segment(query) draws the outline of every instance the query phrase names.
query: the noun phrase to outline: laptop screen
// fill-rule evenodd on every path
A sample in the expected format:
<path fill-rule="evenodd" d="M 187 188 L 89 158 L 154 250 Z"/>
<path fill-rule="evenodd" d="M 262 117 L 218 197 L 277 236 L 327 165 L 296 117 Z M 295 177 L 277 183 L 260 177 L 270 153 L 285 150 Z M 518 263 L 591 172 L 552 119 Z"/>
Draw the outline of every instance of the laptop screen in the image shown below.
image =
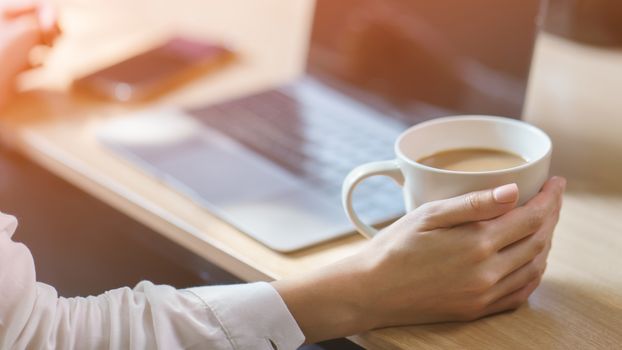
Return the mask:
<path fill-rule="evenodd" d="M 413 121 L 417 121 L 448 114 L 488 114 L 520 118 L 525 96 L 535 38 L 543 5 L 541 0 L 316 0 L 316 5 L 308 64 L 309 73 L 331 83 L 361 99 Z"/>

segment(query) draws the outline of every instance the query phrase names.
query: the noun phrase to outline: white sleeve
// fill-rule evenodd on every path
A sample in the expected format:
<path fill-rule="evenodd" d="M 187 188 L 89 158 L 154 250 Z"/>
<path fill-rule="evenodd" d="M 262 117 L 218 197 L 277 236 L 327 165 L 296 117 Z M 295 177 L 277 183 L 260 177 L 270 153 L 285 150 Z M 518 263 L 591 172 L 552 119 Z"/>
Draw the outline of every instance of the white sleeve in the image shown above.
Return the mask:
<path fill-rule="evenodd" d="M 297 349 L 305 340 L 304 336 L 280 295 L 270 284 L 262 282 L 252 284 L 193 288 L 188 290 L 203 300 L 205 305 L 218 320 L 227 337 L 232 344 L 234 349 L 262 349 L 261 345 L 266 344 L 266 349 Z"/>
<path fill-rule="evenodd" d="M 30 252 L 24 245 L 14 242 L 10 238 L 16 226 L 16 219 L 0 214 L 0 349 L 7 349 L 206 349 L 249 349 L 284 350 L 295 349 L 304 342 L 304 336 L 280 296 L 270 284 L 261 282 L 241 285 L 206 287 L 178 290 L 169 286 L 158 286 L 143 281 L 133 289 L 121 288 L 100 295 L 83 298 L 59 298 L 54 288 L 36 281 L 34 263 Z"/>

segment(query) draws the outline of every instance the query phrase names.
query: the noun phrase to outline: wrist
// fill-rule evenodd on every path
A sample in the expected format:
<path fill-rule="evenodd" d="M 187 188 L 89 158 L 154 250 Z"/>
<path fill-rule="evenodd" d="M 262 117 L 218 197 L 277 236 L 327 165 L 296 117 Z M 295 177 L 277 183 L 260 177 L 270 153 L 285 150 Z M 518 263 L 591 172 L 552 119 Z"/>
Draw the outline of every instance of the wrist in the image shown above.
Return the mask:
<path fill-rule="evenodd" d="M 349 294 L 352 295 L 353 307 L 353 311 L 357 318 L 361 327 L 361 331 L 366 331 L 381 328 L 385 324 L 384 315 L 382 308 L 383 288 L 383 283 L 380 278 L 384 275 L 381 269 L 381 259 L 378 259 L 378 254 L 366 254 L 362 252 L 353 257 L 356 268 L 352 269 L 351 280 L 348 286 L 353 289 Z"/>
<path fill-rule="evenodd" d="M 300 277 L 273 282 L 273 286 L 280 294 L 305 336 L 308 343 L 348 336 L 366 331 L 374 328 L 375 324 L 368 310 L 370 306 L 368 294 L 371 285 L 367 283 L 369 279 L 364 264 L 352 257 Z"/>

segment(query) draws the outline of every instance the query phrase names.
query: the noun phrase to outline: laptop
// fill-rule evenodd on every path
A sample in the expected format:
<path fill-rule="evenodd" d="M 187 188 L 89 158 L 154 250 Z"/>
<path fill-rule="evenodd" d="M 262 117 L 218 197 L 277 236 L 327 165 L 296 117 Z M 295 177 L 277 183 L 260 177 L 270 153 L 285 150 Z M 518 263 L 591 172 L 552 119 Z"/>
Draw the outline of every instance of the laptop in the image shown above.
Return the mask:
<path fill-rule="evenodd" d="M 353 227 L 348 221 L 340 203 L 342 180 L 352 168 L 367 162 L 394 158 L 393 142 L 402 131 L 419 122 L 440 116 L 464 114 L 487 114 L 521 118 L 533 48 L 542 8 L 540 0 L 339 0 L 317 0 L 310 38 L 306 73 L 290 84 L 244 97 L 191 109 L 161 108 L 144 111 L 106 123 L 98 131 L 98 139 L 109 149 L 193 200 L 266 246 L 281 252 L 290 252 L 353 233 Z M 371 178 L 354 193 L 355 209 L 367 223 L 385 223 L 404 213 L 401 189 L 388 178 Z"/>

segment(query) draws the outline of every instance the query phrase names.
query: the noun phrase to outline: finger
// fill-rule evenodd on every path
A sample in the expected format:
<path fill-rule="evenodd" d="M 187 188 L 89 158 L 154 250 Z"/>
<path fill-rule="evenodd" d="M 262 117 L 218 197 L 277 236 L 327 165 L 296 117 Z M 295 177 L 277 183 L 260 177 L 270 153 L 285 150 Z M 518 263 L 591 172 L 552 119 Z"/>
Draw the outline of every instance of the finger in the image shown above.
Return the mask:
<path fill-rule="evenodd" d="M 566 183 L 565 179 L 558 177 L 554 177 L 545 183 L 540 193 L 530 200 L 527 204 L 512 211 L 494 220 L 489 223 L 491 229 L 486 231 L 488 238 L 496 249 L 500 250 L 531 235 L 540 229 L 548 219 L 558 213 L 561 205 L 561 199 Z"/>
<path fill-rule="evenodd" d="M 504 214 L 514 208 L 518 199 L 518 188 L 516 184 L 509 184 L 492 189 L 481 191 L 473 192 L 453 198 L 431 202 L 425 204 L 413 212 L 413 218 L 417 220 L 422 229 L 427 230 L 451 227 L 466 223 L 494 218 Z"/>
<path fill-rule="evenodd" d="M 21 17 L 11 21 L 11 22 L 3 27 L 3 43 L 0 54 L 3 58 L 2 62 L 3 64 L 0 74 L 0 84 L 4 84 L 14 79 L 15 75 L 29 67 L 29 54 L 32 48 L 36 46 L 39 42 L 39 35 L 38 24 L 31 16 L 26 17 Z"/>
<path fill-rule="evenodd" d="M 518 242 L 499 252 L 495 255 L 486 263 L 493 267 L 497 276 L 504 278 L 520 268 L 534 259 L 542 253 L 547 253 L 550 246 L 552 236 L 557 220 L 557 215 L 547 220 L 540 230 L 536 233 Z"/>
<path fill-rule="evenodd" d="M 50 3 L 45 2 L 40 5 L 38 12 L 38 19 L 43 43 L 46 45 L 51 46 L 54 40 L 60 33 L 60 29 L 58 25 L 58 17 L 57 13 L 55 9 Z"/>
<path fill-rule="evenodd" d="M 56 37 L 61 33 L 58 23 L 58 15 L 53 5 L 48 2 L 39 3 L 30 1 L 11 5 L 4 9 L 3 12 L 4 17 L 8 19 L 16 19 L 23 16 L 34 15 L 37 19 L 41 36 L 41 43 L 46 45 L 51 46 Z"/>
<path fill-rule="evenodd" d="M 537 287 L 540 282 L 540 277 L 530 282 L 526 285 L 518 290 L 511 293 L 492 303 L 486 307 L 482 315 L 483 316 L 490 315 L 510 310 L 516 309 L 524 303 Z"/>
<path fill-rule="evenodd" d="M 547 248 L 532 260 L 503 278 L 488 291 L 486 296 L 487 300 L 497 300 L 522 288 L 530 282 L 540 277 L 544 274 L 546 267 L 546 261 L 550 247 L 550 243 Z"/>
<path fill-rule="evenodd" d="M 25 1 L 17 3 L 13 3 L 6 5 L 2 10 L 3 17 L 7 19 L 13 19 L 24 15 L 33 14 L 37 11 L 37 5 L 32 1 Z"/>
<path fill-rule="evenodd" d="M 0 45 L 0 55 L 2 63 L 0 71 L 0 104 L 5 105 L 15 93 L 15 79 L 18 74 L 29 67 L 29 53 L 31 48 L 39 42 L 39 35 L 37 23 L 33 20 L 33 16 L 26 16 L 17 18 L 8 22 L 3 25 L 1 36 L 2 40 L 2 45 Z"/>

